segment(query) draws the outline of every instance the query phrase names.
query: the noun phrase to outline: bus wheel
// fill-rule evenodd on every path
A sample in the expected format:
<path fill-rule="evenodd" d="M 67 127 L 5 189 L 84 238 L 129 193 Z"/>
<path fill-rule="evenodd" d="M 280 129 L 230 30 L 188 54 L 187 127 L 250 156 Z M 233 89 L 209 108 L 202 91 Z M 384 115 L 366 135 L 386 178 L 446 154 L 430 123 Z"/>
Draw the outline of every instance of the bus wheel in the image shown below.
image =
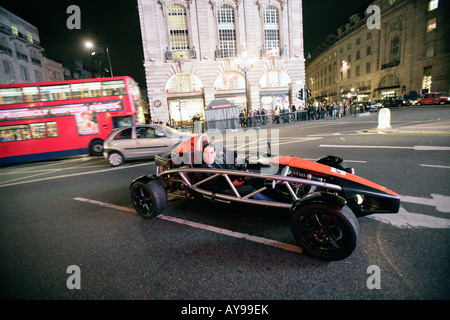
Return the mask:
<path fill-rule="evenodd" d="M 114 167 L 122 165 L 124 163 L 124 159 L 122 155 L 118 152 L 110 152 L 108 156 L 108 161 L 110 164 L 110 165 Z"/>
<path fill-rule="evenodd" d="M 94 139 L 96 140 L 92 140 L 89 145 L 89 151 L 90 155 L 95 156 L 101 156 L 103 153 L 103 141 L 99 139 Z"/>

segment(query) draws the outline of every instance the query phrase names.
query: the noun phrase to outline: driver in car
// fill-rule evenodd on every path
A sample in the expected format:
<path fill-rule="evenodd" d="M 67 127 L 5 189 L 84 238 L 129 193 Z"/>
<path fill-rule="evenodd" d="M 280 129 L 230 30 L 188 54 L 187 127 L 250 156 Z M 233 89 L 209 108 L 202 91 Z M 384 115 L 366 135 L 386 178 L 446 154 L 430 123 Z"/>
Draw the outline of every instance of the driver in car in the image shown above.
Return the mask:
<path fill-rule="evenodd" d="M 232 169 L 229 165 L 225 164 L 221 164 L 216 162 L 216 150 L 214 144 L 209 144 L 204 147 L 203 152 L 203 163 L 202 167 L 206 168 L 227 169 Z M 217 177 L 217 178 L 210 180 L 205 183 L 207 189 L 215 193 L 220 192 L 230 194 L 234 194 L 227 180 L 223 177 Z M 246 183 L 246 179 L 238 178 L 232 181 L 232 182 L 239 194 L 244 195 L 248 194 L 257 190 L 252 186 Z M 260 193 L 252 195 L 252 198 L 258 200 L 272 201 L 274 200 Z M 206 176 L 210 176 L 213 174 L 209 174 Z"/>

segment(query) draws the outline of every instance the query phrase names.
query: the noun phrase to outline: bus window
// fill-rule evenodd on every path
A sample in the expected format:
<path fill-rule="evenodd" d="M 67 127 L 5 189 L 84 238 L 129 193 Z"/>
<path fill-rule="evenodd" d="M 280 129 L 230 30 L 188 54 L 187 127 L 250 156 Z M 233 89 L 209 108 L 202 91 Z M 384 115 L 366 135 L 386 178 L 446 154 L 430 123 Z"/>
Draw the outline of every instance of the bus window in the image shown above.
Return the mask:
<path fill-rule="evenodd" d="M 121 95 L 126 94 L 125 85 L 124 81 L 122 80 L 116 80 L 114 81 L 105 81 L 102 83 L 103 87 L 103 95 L 106 96 Z"/>
<path fill-rule="evenodd" d="M 57 137 L 59 136 L 58 132 L 57 123 L 55 122 L 48 122 L 46 123 L 47 129 L 48 137 Z"/>
<path fill-rule="evenodd" d="M 73 84 L 71 85 L 73 98 L 83 98 L 96 97 L 100 97 L 101 95 L 101 83 L 99 82 L 88 82 L 86 83 L 81 83 Z"/>
<path fill-rule="evenodd" d="M 28 125 L 15 125 L 13 126 L 8 126 L 0 127 L 0 142 L 17 141 L 23 140 L 27 140 L 31 139 L 30 131 L 29 130 Z"/>
<path fill-rule="evenodd" d="M 123 127 L 126 126 L 130 126 L 133 124 L 132 121 L 132 117 L 130 116 L 123 116 L 119 117 L 114 117 L 112 118 L 113 124 L 113 128 Z"/>
<path fill-rule="evenodd" d="M 46 101 L 61 100 L 70 99 L 71 97 L 70 90 L 70 86 L 68 85 L 58 85 L 54 86 L 40 86 L 41 101 Z"/>
<path fill-rule="evenodd" d="M 24 95 L 25 101 L 26 102 L 38 102 L 39 100 L 39 88 L 37 87 L 23 87 L 22 90 Z"/>
<path fill-rule="evenodd" d="M 34 124 L 30 124 L 31 131 L 33 139 L 38 139 L 47 138 L 46 129 L 45 123 L 32 123 Z"/>
<path fill-rule="evenodd" d="M 0 104 L 8 104 L 23 103 L 22 93 L 20 88 L 6 88 L 4 89 L 0 89 Z"/>

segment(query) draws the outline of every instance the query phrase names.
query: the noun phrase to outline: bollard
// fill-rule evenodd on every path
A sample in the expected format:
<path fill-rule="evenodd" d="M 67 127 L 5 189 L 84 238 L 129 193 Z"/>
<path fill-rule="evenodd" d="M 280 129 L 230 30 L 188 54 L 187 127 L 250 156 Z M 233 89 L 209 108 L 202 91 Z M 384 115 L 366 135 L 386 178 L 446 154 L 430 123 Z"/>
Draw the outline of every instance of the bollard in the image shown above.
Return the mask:
<path fill-rule="evenodd" d="M 390 109 L 386 108 L 382 108 L 379 112 L 378 117 L 378 129 L 391 129 L 390 120 L 391 116 L 390 115 Z"/>

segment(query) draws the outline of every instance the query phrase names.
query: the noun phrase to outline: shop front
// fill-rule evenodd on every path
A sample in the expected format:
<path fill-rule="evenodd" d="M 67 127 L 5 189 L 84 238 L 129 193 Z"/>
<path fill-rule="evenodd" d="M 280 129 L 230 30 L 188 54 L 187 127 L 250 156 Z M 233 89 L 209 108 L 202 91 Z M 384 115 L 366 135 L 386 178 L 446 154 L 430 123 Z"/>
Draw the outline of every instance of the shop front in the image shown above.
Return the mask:
<path fill-rule="evenodd" d="M 172 98 L 168 98 L 169 116 L 172 122 L 176 122 L 179 126 L 180 125 L 187 122 L 192 121 L 194 116 L 199 116 L 202 121 L 204 118 L 204 99 L 201 97 L 191 98 L 185 97 L 174 97 Z"/>
<path fill-rule="evenodd" d="M 260 108 L 265 110 L 268 113 L 272 113 L 274 109 L 278 106 L 280 110 L 290 109 L 291 104 L 290 99 L 290 92 L 288 91 L 273 92 L 273 91 L 269 92 L 265 92 L 261 91 L 260 94 Z"/>

